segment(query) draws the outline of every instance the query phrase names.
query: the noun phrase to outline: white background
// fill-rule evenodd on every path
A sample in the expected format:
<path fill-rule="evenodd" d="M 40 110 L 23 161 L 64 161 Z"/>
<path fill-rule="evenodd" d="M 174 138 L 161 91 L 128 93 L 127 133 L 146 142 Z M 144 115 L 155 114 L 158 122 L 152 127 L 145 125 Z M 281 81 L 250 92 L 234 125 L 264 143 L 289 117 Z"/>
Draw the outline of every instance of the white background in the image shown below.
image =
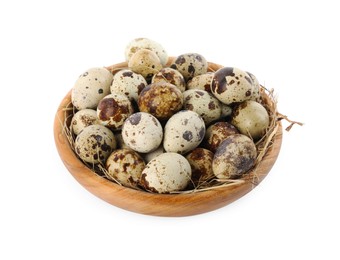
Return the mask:
<path fill-rule="evenodd" d="M 340 189 L 339 151 L 338 104 L 340 46 L 339 29 L 340 20 L 336 1 L 153 1 L 0 1 L 0 39 L 1 103 L 2 116 L 0 132 L 1 175 L 0 186 L 0 259 L 115 259 L 189 259 L 311 259 L 339 259 L 340 219 L 339 207 Z M 172 57 L 187 52 L 200 52 L 207 60 L 227 66 L 234 66 L 252 72 L 268 88 L 274 88 L 278 95 L 280 112 L 306 124 L 302 127 L 296 126 L 289 132 L 285 132 L 281 153 L 269 176 L 253 191 L 236 202 L 221 209 L 205 214 L 182 218 L 152 217 L 129 212 L 105 203 L 88 192 L 73 179 L 61 162 L 54 145 L 53 132 L 54 115 L 61 100 L 72 87 L 77 77 L 88 68 L 114 64 L 124 60 L 124 48 L 128 42 L 137 37 L 148 37 L 162 44 Z"/>

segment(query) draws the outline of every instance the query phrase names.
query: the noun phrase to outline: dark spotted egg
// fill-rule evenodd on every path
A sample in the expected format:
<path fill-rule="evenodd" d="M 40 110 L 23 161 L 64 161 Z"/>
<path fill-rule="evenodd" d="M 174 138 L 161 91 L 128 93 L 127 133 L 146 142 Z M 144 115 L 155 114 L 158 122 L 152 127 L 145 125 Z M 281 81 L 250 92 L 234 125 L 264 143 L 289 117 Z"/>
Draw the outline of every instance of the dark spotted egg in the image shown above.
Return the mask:
<path fill-rule="evenodd" d="M 194 77 L 198 75 L 204 74 L 207 73 L 208 65 L 208 64 L 205 58 L 201 55 L 197 53 L 187 53 L 179 56 L 175 59 L 173 63 L 170 67 L 179 71 L 184 77 L 186 81 L 188 81 Z"/>

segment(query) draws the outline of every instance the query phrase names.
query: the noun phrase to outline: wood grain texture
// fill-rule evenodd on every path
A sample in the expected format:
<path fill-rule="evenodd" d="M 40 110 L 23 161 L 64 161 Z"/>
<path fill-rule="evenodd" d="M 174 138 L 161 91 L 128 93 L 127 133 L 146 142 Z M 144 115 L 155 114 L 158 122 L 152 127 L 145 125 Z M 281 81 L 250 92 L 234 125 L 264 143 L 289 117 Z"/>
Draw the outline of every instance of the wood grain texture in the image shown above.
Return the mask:
<path fill-rule="evenodd" d="M 111 204 L 123 209 L 143 214 L 159 216 L 187 216 L 199 214 L 211 211 L 220 208 L 229 204 L 243 196 L 256 187 L 248 175 L 243 183 L 235 185 L 227 186 L 211 190 L 185 194 L 155 194 L 123 187 L 95 174 L 81 162 L 72 150 L 63 129 L 63 124 L 66 114 L 64 108 L 70 105 L 71 97 L 70 91 L 62 101 L 55 115 L 54 128 L 54 135 L 56 147 L 62 161 L 68 170 L 77 181 L 90 192 L 98 197 Z M 280 150 L 282 139 L 282 127 L 278 121 L 279 128 L 273 140 L 273 144 L 258 166 L 256 174 L 257 178 L 257 184 L 261 182 L 267 175 L 276 161 Z M 108 68 L 113 71 L 126 67 L 126 63 L 120 63 L 106 68 Z M 210 70 L 216 70 L 221 67 L 220 65 L 209 63 Z"/>

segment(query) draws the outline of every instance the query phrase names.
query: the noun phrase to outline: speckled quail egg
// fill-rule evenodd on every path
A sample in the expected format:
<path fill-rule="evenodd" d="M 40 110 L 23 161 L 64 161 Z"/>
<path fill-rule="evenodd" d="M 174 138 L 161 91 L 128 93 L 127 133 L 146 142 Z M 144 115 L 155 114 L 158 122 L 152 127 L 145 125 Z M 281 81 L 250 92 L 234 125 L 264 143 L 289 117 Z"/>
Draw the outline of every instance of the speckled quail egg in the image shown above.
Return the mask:
<path fill-rule="evenodd" d="M 254 166 L 257 154 L 256 147 L 253 141 L 248 137 L 244 135 L 240 134 L 236 134 L 230 136 L 223 140 L 217 149 L 213 159 L 212 166 L 213 172 L 216 177 L 222 179 L 234 179 L 240 177 Z"/>
<path fill-rule="evenodd" d="M 162 69 L 162 65 L 157 55 L 153 52 L 149 50 L 145 49 L 141 49 L 132 55 L 128 62 L 128 65 L 129 69 L 136 73 L 140 74 L 145 78 L 147 82 L 151 82 L 151 80 L 154 74 L 156 74 Z"/>
<path fill-rule="evenodd" d="M 138 106 L 140 111 L 149 113 L 153 115 L 157 118 L 161 120 L 165 120 L 169 118 L 181 109 L 183 104 L 183 96 L 181 91 L 175 86 L 169 83 L 165 82 L 160 82 L 156 83 L 153 83 L 144 88 L 139 97 L 138 102 Z"/>
<path fill-rule="evenodd" d="M 204 74 L 198 75 L 194 77 L 190 80 L 187 83 L 187 89 L 199 89 L 204 90 L 208 92 L 211 92 L 211 88 L 210 88 L 212 80 L 214 74 L 211 72 L 209 72 Z"/>
<path fill-rule="evenodd" d="M 155 53 L 158 57 L 162 65 L 165 66 L 168 61 L 168 55 L 162 45 L 150 39 L 146 38 L 137 38 L 133 40 L 126 46 L 125 51 L 125 55 L 126 61 L 130 61 L 129 60 L 133 55 L 135 53 L 139 50 L 142 49 L 147 49 Z"/>
<path fill-rule="evenodd" d="M 124 143 L 137 152 L 146 153 L 150 152 L 158 148 L 163 138 L 163 130 L 161 125 L 157 118 L 150 114 L 143 112 L 138 112 L 133 114 L 127 118 L 123 125 L 122 132 L 122 136 Z"/>
<path fill-rule="evenodd" d="M 221 142 L 229 136 L 234 134 L 238 134 L 239 132 L 236 127 L 231 124 L 227 122 L 217 122 L 207 128 L 204 140 L 204 147 L 205 147 L 214 153 L 215 153 L 217 149 Z"/>
<path fill-rule="evenodd" d="M 101 163 L 103 164 L 112 151 L 116 148 L 116 143 L 114 135 L 109 129 L 104 126 L 100 125 L 90 125 L 83 129 L 77 137 L 76 137 L 74 146 L 77 154 L 83 161 L 95 164 L 97 163 Z"/>
<path fill-rule="evenodd" d="M 77 135 L 86 127 L 90 125 L 99 124 L 99 119 L 98 121 L 96 110 L 90 109 L 82 109 L 84 110 L 80 110 L 73 115 L 71 122 L 71 129 L 74 134 Z"/>
<path fill-rule="evenodd" d="M 144 89 L 147 84 L 146 80 L 143 76 L 132 71 L 127 69 L 125 69 L 118 71 L 113 77 L 113 81 L 111 87 L 110 86 L 111 93 L 119 93 L 124 94 L 128 97 L 130 101 L 134 101 L 137 102 L 138 100 L 138 96 L 143 89 Z"/>
<path fill-rule="evenodd" d="M 168 193 L 185 189 L 190 181 L 191 175 L 191 168 L 189 163 L 186 158 L 179 154 L 175 153 L 163 153 L 153 159 L 147 164 L 142 173 L 141 180 L 141 184 L 146 190 L 157 193 Z"/>
<path fill-rule="evenodd" d="M 221 118 L 227 117 L 231 115 L 232 113 L 232 107 L 228 105 L 221 103 L 220 102 L 221 110 Z"/>
<path fill-rule="evenodd" d="M 192 150 L 198 146 L 204 138 L 205 132 L 205 125 L 203 120 L 196 112 L 188 110 L 182 110 L 171 117 L 167 122 L 164 129 L 164 137 L 163 144 L 165 151 L 170 152 L 174 152 L 183 154 Z"/>
<path fill-rule="evenodd" d="M 253 82 L 249 75 L 245 72 L 237 68 L 229 67 L 225 67 L 218 70 L 214 73 L 213 79 L 211 85 L 211 90 L 215 97 L 223 103 L 228 105 L 237 102 L 242 102 L 251 98 L 253 90 Z"/>
<path fill-rule="evenodd" d="M 258 102 L 261 102 L 261 96 L 260 91 L 261 87 L 259 82 L 255 76 L 251 73 L 249 72 L 245 72 L 249 75 L 253 82 L 253 88 L 252 95 L 250 99 L 251 100 Z"/>
<path fill-rule="evenodd" d="M 198 75 L 204 74 L 207 73 L 208 65 L 208 64 L 205 58 L 201 55 L 197 53 L 187 53 L 179 56 L 175 59 L 173 63 L 170 67 L 179 71 L 184 77 L 186 81 L 187 81 Z"/>
<path fill-rule="evenodd" d="M 186 84 L 183 76 L 180 72 L 174 69 L 167 67 L 162 69 L 159 72 L 153 76 L 151 83 L 156 83 L 162 81 L 164 81 L 172 84 L 179 88 L 181 92 L 184 92 L 186 88 Z"/>
<path fill-rule="evenodd" d="M 192 90 L 186 90 L 183 94 L 183 98 L 184 102 L 183 107 L 184 109 L 193 111 L 199 114 L 207 125 L 214 121 L 219 119 L 221 115 L 221 111 L 220 102 L 208 92 L 204 90 L 190 89 Z"/>
<path fill-rule="evenodd" d="M 99 103 L 97 109 L 97 116 L 101 124 L 110 128 L 113 130 L 118 130 L 122 127 L 124 122 L 133 112 L 133 108 L 131 103 L 129 99 L 125 95 L 116 93 L 112 93 L 104 97 Z"/>
<path fill-rule="evenodd" d="M 136 188 L 138 184 L 141 177 L 142 172 L 145 167 L 145 163 L 138 153 L 130 149 L 119 149 L 112 152 L 108 158 L 106 162 L 107 177 L 112 179 L 127 187 Z"/>
<path fill-rule="evenodd" d="M 122 136 L 122 132 L 120 131 L 115 131 L 115 133 L 114 134 L 117 145 L 117 148 L 122 149 L 131 149 L 130 147 L 125 144 L 123 139 Z"/>
<path fill-rule="evenodd" d="M 89 108 L 95 109 L 101 99 L 110 93 L 110 87 L 112 82 L 113 76 L 111 72 L 105 68 L 99 67 L 97 68 L 92 68 L 88 70 L 81 75 L 80 75 L 72 89 L 71 94 L 71 101 L 74 106 L 79 110 Z"/>
<path fill-rule="evenodd" d="M 260 103 L 253 101 L 250 100 L 243 102 L 236 106 L 233 111 L 231 118 L 231 123 L 238 128 L 241 133 L 245 135 L 249 135 L 255 140 L 260 139 L 264 134 L 269 125 L 269 116 L 267 111 Z"/>
<path fill-rule="evenodd" d="M 163 145 L 161 144 L 157 149 L 147 153 L 141 154 L 143 158 L 146 163 L 150 162 L 152 159 L 159 155 L 163 153 L 165 153 L 165 151 Z"/>
<path fill-rule="evenodd" d="M 206 149 L 198 147 L 199 148 L 196 148 L 190 152 L 185 156 L 191 166 L 192 172 L 191 180 L 193 185 L 193 188 L 197 187 L 205 183 L 209 180 L 214 177 L 214 175 L 212 169 L 212 163 L 214 154 L 210 151 Z"/>

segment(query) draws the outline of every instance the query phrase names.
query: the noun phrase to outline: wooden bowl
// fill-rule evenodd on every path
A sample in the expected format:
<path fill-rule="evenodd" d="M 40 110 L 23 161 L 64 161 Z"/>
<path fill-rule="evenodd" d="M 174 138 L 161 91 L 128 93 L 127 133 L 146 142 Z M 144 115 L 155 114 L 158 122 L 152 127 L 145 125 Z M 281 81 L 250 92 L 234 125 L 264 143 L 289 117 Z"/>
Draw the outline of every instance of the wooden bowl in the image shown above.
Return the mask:
<path fill-rule="evenodd" d="M 277 159 L 280 150 L 282 139 L 282 125 L 277 121 L 277 131 L 272 140 L 272 144 L 267 152 L 258 165 L 256 171 L 256 183 L 255 185 L 253 179 L 249 178 L 250 174 L 245 175 L 243 182 L 214 189 L 192 193 L 170 194 L 156 194 L 124 187 L 96 174 L 92 171 L 80 161 L 72 149 L 66 135 L 63 123 L 65 119 L 71 113 L 65 113 L 65 108 L 72 107 L 71 102 L 71 90 L 61 102 L 55 116 L 54 127 L 54 133 L 55 143 L 61 159 L 68 170 L 77 181 L 90 192 L 107 202 L 123 209 L 143 214 L 159 216 L 188 216 L 208 212 L 222 207 L 227 205 L 243 196 L 249 192 L 266 177 Z M 108 67 L 113 73 L 121 69 L 127 67 L 127 63 L 125 62 Z M 209 70 L 215 71 L 223 66 L 212 63 L 209 63 Z"/>

